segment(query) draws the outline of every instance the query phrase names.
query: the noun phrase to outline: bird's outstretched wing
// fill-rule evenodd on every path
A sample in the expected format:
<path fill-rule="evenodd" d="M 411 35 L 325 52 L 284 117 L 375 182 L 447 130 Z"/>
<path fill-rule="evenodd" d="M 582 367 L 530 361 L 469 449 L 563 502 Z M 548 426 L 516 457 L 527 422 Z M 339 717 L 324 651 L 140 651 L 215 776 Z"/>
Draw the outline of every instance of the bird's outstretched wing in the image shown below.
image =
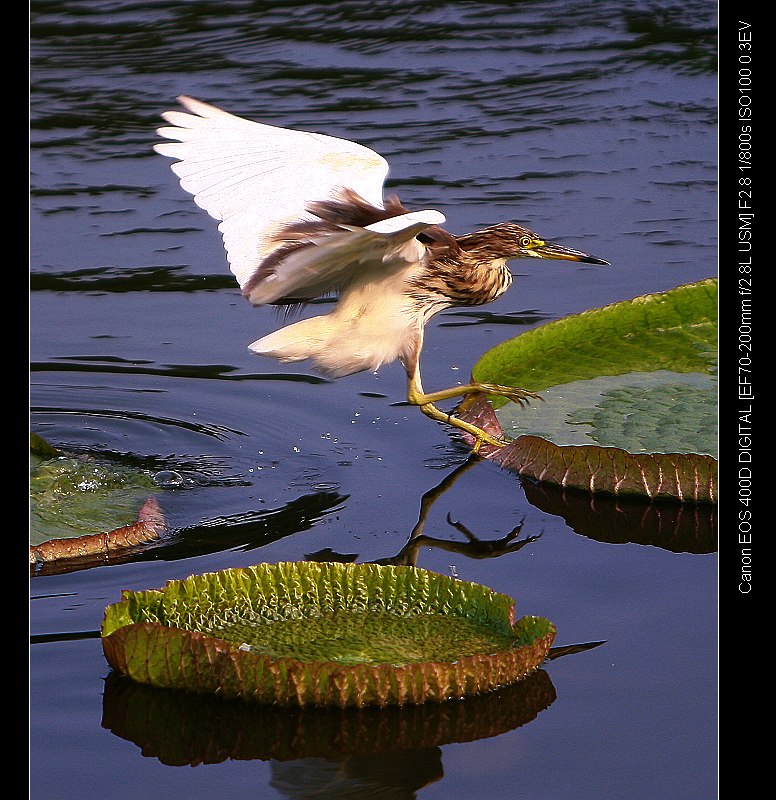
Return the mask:
<path fill-rule="evenodd" d="M 158 134 L 173 141 L 155 145 L 154 150 L 177 160 L 171 166 L 183 189 L 192 194 L 196 203 L 218 221 L 231 269 L 248 299 L 257 304 L 318 296 L 337 289 L 359 264 L 378 263 L 391 253 L 397 252 L 424 228 L 444 221 L 443 215 L 433 210 L 403 214 L 363 227 L 341 224 L 315 231 L 314 225 L 321 220 L 309 209 L 317 204 L 340 200 L 345 193 L 355 194 L 377 209 L 383 209 L 383 184 L 389 168 L 385 159 L 367 147 L 335 137 L 277 127 L 243 119 L 191 97 L 182 96 L 177 99 L 190 113 L 170 110 L 161 116 L 170 126 L 159 128 Z M 287 228 L 297 230 L 290 243 L 283 233 Z M 311 234 L 299 242 L 306 223 L 310 226 Z"/>

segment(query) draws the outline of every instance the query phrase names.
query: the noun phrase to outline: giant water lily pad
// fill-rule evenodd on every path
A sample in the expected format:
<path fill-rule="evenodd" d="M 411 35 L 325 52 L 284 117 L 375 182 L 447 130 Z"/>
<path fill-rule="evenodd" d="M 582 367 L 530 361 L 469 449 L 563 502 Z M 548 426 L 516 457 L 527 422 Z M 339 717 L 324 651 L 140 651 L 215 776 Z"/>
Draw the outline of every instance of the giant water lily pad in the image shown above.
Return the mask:
<path fill-rule="evenodd" d="M 462 415 L 514 440 L 506 448 L 482 452 L 522 475 L 569 488 L 616 495 L 695 502 L 716 502 L 717 382 L 717 279 L 708 279 L 663 292 L 644 296 L 570 316 L 527 332 L 486 352 L 473 368 L 474 381 L 512 385 L 541 393 L 544 400 L 523 408 L 499 398 L 491 398 L 497 418 L 487 421 L 487 411 L 475 400 L 462 404 Z"/>
<path fill-rule="evenodd" d="M 553 624 L 540 617 L 524 617 L 515 623 L 514 600 L 485 587 L 412 567 L 333 563 L 299 562 L 226 570 L 168 582 L 163 589 L 123 593 L 121 601 L 106 608 L 102 629 L 103 651 L 112 668 L 140 683 L 284 705 L 355 706 L 401 705 L 475 695 L 514 683 L 541 665 L 556 634 Z"/>

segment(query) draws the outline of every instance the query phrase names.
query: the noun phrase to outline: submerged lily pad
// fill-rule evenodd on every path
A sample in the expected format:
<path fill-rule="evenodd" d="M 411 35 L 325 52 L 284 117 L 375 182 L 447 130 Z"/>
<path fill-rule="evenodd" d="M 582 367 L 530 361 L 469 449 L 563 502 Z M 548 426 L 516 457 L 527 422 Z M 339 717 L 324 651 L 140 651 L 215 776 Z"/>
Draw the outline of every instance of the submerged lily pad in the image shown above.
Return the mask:
<path fill-rule="evenodd" d="M 123 593 L 121 602 L 107 607 L 102 628 L 103 650 L 108 661 L 116 671 L 141 683 L 283 705 L 378 706 L 410 704 L 480 694 L 515 682 L 540 666 L 555 636 L 554 626 L 544 618 L 526 617 L 514 622 L 514 600 L 487 588 L 416 568 L 367 564 L 300 562 L 227 570 L 168 582 L 162 590 Z"/>
<path fill-rule="evenodd" d="M 62 455 L 56 458 L 37 461 L 31 456 L 30 490 L 31 512 L 30 545 L 38 545 L 50 539 L 74 537 L 106 531 L 123 522 L 129 523 L 135 520 L 139 508 L 152 492 L 159 489 L 148 474 L 92 458 Z"/>
<path fill-rule="evenodd" d="M 563 486 L 589 491 L 696 502 L 716 502 L 717 389 L 716 385 L 717 279 L 708 279 L 660 293 L 640 297 L 574 315 L 527 332 L 486 352 L 473 368 L 474 381 L 504 384 L 541 392 L 544 401 L 522 408 L 501 398 L 490 398 L 497 417 L 490 426 L 514 440 L 499 453 L 482 452 L 523 475 Z M 462 404 L 462 414 L 470 421 L 483 410 L 471 400 Z"/>
<path fill-rule="evenodd" d="M 162 512 L 153 494 L 157 488 L 150 473 L 115 464 L 106 459 L 60 451 L 32 432 L 30 438 L 30 565 L 34 573 L 44 565 L 57 572 L 108 561 L 157 539 L 166 526 Z"/>
<path fill-rule="evenodd" d="M 716 386 L 709 376 L 699 373 L 680 374 L 664 370 L 644 373 L 632 372 L 619 376 L 608 376 L 551 387 L 542 393 L 543 401 L 522 408 L 512 403 L 497 410 L 497 416 L 504 432 L 507 436 L 526 435 L 540 436 L 559 445 L 597 445 L 621 448 L 631 453 L 702 453 L 717 457 L 717 397 Z"/>

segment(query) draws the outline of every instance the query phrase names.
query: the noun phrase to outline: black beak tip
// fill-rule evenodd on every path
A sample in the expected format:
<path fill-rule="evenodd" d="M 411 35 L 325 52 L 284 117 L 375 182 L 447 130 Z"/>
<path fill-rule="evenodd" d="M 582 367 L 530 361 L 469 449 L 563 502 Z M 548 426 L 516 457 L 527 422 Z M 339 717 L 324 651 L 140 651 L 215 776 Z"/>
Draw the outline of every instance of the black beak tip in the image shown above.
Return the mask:
<path fill-rule="evenodd" d="M 597 265 L 610 265 L 610 262 L 593 256 L 587 256 L 579 260 L 585 263 Z"/>

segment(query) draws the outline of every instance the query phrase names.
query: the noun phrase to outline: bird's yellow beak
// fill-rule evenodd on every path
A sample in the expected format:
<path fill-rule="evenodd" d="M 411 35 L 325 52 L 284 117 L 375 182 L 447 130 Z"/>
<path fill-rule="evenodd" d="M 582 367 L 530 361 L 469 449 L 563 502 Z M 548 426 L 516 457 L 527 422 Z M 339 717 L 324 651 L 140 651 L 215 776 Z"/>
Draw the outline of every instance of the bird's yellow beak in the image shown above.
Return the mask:
<path fill-rule="evenodd" d="M 550 242 L 544 242 L 540 245 L 532 249 L 532 252 L 536 257 L 550 259 L 566 260 L 599 265 L 609 265 L 610 262 L 604 260 L 588 254 Z"/>

